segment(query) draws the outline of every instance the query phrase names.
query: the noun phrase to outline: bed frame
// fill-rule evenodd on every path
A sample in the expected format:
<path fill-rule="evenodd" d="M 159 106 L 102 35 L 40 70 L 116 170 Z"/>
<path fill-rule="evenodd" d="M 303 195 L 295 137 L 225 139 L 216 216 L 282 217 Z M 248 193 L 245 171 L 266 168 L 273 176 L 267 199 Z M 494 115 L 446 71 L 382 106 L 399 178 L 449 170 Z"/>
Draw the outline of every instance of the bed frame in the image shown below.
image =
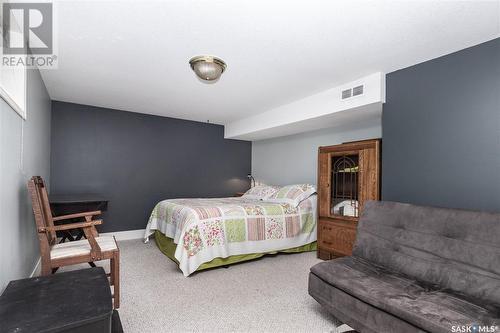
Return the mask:
<path fill-rule="evenodd" d="M 317 249 L 317 243 L 316 241 L 302 246 L 276 251 L 264 253 L 256 253 L 230 256 L 226 258 L 216 258 L 209 262 L 203 263 L 195 272 L 217 267 L 225 266 L 246 261 L 257 259 L 266 255 L 270 255 L 280 253 L 294 253 L 316 251 Z M 164 254 L 178 265 L 179 263 L 175 257 L 175 252 L 178 245 L 174 243 L 173 239 L 166 236 L 158 230 L 156 230 L 154 235 L 155 241 L 160 250 Z"/>

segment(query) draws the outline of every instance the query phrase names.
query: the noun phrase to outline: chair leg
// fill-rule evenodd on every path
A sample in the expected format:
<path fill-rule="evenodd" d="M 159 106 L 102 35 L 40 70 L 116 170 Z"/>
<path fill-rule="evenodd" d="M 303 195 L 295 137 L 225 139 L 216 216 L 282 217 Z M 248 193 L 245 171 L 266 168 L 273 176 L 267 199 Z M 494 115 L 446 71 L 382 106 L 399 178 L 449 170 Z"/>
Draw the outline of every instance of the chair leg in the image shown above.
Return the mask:
<path fill-rule="evenodd" d="M 119 251 L 116 251 L 112 259 L 110 261 L 111 271 L 110 284 L 114 286 L 114 309 L 118 309 L 120 305 L 120 283 L 119 274 L 120 276 L 119 269 Z"/>
<path fill-rule="evenodd" d="M 52 272 L 52 268 L 48 265 L 44 265 L 42 262 L 41 275 L 42 276 L 47 276 L 53 274 Z"/>
<path fill-rule="evenodd" d="M 115 261 L 114 258 L 111 258 L 110 261 L 110 267 L 109 282 L 112 287 L 114 284 L 114 274 L 115 276 L 114 261 Z"/>

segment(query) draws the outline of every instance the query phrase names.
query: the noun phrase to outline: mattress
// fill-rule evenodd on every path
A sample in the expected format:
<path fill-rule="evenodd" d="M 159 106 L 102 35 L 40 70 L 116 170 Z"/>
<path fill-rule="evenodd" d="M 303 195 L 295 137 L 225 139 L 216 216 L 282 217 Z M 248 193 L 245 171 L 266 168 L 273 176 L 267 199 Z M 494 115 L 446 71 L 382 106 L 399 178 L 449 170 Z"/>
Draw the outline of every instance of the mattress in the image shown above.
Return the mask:
<path fill-rule="evenodd" d="M 317 195 L 312 195 L 295 207 L 285 203 L 277 203 L 243 198 L 185 199 L 174 199 L 161 201 L 155 207 L 152 212 L 146 228 L 145 235 L 146 239 L 157 230 L 172 240 L 176 246 L 174 255 L 183 274 L 187 276 L 194 272 L 202 265 L 210 262 L 216 258 L 225 258 L 240 255 L 277 252 L 288 249 L 302 246 L 316 241 L 317 214 Z"/>

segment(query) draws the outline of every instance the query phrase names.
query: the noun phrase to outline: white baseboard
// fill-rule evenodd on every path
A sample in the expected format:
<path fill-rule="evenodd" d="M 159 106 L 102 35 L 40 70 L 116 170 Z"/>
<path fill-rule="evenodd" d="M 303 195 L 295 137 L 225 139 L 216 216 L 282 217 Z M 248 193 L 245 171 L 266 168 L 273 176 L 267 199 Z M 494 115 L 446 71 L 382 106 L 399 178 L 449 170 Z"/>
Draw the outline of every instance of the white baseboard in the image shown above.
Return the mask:
<path fill-rule="evenodd" d="M 35 276 L 39 276 L 41 272 L 41 258 L 39 257 L 29 277 L 31 278 Z"/>
<path fill-rule="evenodd" d="M 131 230 L 115 232 L 100 233 L 100 235 L 109 236 L 114 236 L 117 241 L 121 241 L 139 239 L 144 239 L 145 229 L 138 229 L 136 230 Z"/>

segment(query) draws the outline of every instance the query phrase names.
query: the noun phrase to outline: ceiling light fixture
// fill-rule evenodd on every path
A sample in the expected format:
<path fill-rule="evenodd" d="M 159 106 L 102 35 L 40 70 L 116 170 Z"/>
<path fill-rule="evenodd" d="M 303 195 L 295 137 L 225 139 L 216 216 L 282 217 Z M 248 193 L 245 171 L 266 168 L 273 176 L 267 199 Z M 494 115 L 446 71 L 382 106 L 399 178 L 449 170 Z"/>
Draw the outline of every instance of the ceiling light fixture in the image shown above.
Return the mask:
<path fill-rule="evenodd" d="M 218 57 L 212 56 L 203 55 L 201 56 L 197 56 L 190 59 L 189 63 L 192 69 L 199 78 L 204 81 L 209 82 L 217 81 L 225 70 L 226 68 L 226 63 Z"/>

